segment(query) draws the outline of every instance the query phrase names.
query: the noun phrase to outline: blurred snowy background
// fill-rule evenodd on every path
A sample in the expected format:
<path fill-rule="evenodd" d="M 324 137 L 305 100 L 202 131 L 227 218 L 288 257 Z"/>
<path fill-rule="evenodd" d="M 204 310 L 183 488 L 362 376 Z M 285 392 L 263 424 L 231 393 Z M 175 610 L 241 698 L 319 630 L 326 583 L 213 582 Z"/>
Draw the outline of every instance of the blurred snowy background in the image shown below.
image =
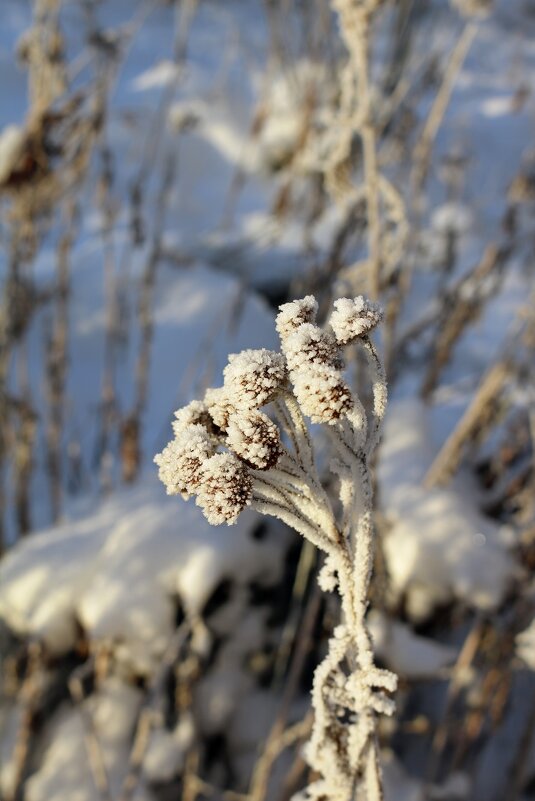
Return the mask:
<path fill-rule="evenodd" d="M 278 304 L 312 291 L 325 310 L 335 296 L 373 292 L 367 162 L 361 121 L 346 114 L 343 91 L 347 52 L 334 8 L 323 0 L 2 0 L 0 35 L 0 793 L 1 801 L 286 800 L 307 781 L 300 750 L 310 728 L 308 697 L 312 673 L 339 612 L 332 598 L 321 598 L 315 586 L 316 556 L 280 525 L 245 515 L 234 528 L 210 528 L 196 507 L 166 496 L 151 459 L 169 439 L 171 414 L 207 386 L 219 384 L 227 354 L 248 347 L 276 347 L 274 318 Z M 527 801 L 535 798 L 535 382 L 535 9 L 531 0 L 391 0 L 378 5 L 368 34 L 369 104 L 379 179 L 380 297 L 387 314 L 379 344 L 389 367 L 391 401 L 376 471 L 378 546 L 370 622 L 380 661 L 401 675 L 397 717 L 381 731 L 388 801 Z M 333 155 L 342 144 L 345 157 L 333 165 Z M 363 369 L 351 365 L 357 385 Z"/>

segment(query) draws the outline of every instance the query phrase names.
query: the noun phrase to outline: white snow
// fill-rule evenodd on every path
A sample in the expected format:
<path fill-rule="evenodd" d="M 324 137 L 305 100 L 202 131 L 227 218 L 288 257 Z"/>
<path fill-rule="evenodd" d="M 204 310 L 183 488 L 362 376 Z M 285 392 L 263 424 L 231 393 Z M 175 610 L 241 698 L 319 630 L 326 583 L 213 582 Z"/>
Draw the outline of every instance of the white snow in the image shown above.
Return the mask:
<path fill-rule="evenodd" d="M 131 86 L 136 91 L 144 91 L 167 85 L 177 78 L 179 71 L 178 65 L 169 60 L 162 60 L 161 62 L 141 73 L 133 80 Z"/>
<path fill-rule="evenodd" d="M 171 732 L 160 727 L 152 730 L 143 762 L 143 773 L 147 780 L 152 783 L 169 781 L 179 774 L 183 767 L 186 755 L 194 740 L 195 728 L 191 715 L 184 715 Z"/>
<path fill-rule="evenodd" d="M 478 513 L 473 501 L 474 489 L 467 476 L 462 476 L 449 487 L 428 489 L 421 484 L 435 453 L 426 407 L 418 400 L 407 399 L 390 402 L 380 455 L 379 473 L 381 501 L 390 527 L 384 539 L 384 548 L 393 590 L 397 596 L 406 595 L 407 611 L 416 620 L 427 617 L 438 604 L 459 600 L 470 606 L 488 610 L 498 606 L 515 574 L 514 562 L 508 550 L 508 530 Z"/>
<path fill-rule="evenodd" d="M 535 670 L 535 617 L 531 622 L 516 638 L 516 651 L 518 655 L 531 670 Z"/>
<path fill-rule="evenodd" d="M 47 737 L 48 742 L 41 766 L 29 779 L 26 786 L 26 801 L 101 801 L 102 794 L 95 784 L 95 768 L 90 755 L 95 753 L 94 745 L 88 752 L 88 737 L 92 737 L 92 744 L 96 743 L 105 770 L 106 780 L 111 797 L 118 797 L 127 768 L 134 726 L 142 698 L 140 691 L 111 677 L 89 698 L 83 703 L 83 710 L 66 706 L 61 709 L 51 723 Z M 133 796 L 133 801 L 154 801 L 141 780 Z M 84 720 L 83 715 L 87 715 L 91 724 Z"/>
<path fill-rule="evenodd" d="M 0 132 L 0 184 L 2 184 L 9 176 L 14 168 L 23 148 L 26 136 L 23 130 L 15 125 L 9 125 Z"/>
<path fill-rule="evenodd" d="M 41 639 L 51 653 L 63 653 L 75 645 L 77 619 L 81 623 L 93 644 L 105 642 L 120 646 L 120 653 L 132 669 L 149 674 L 166 648 L 173 630 L 174 602 L 178 598 L 191 618 L 197 617 L 213 591 L 223 579 L 231 579 L 238 588 L 253 580 L 264 582 L 276 579 L 279 569 L 280 551 L 271 538 L 269 542 L 253 540 L 250 533 L 256 518 L 244 514 L 233 528 L 215 528 L 209 525 L 195 506 L 167 497 L 155 481 L 147 479 L 142 487 L 118 493 L 89 516 L 40 533 L 12 549 L 0 566 L 0 614 L 15 631 Z"/>
<path fill-rule="evenodd" d="M 456 649 L 434 641 L 414 633 L 407 624 L 402 623 L 373 609 L 368 616 L 368 623 L 374 646 L 374 651 L 388 669 L 393 671 L 403 678 L 415 680 L 425 678 L 437 677 L 444 669 L 453 663 L 457 655 Z"/>

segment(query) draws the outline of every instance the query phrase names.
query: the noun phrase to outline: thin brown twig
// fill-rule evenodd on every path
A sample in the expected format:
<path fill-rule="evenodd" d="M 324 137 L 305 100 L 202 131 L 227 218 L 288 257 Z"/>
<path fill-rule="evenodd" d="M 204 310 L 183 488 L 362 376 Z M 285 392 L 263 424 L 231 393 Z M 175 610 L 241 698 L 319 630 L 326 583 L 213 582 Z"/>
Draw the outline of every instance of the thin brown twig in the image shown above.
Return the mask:
<path fill-rule="evenodd" d="M 102 746 L 98 737 L 91 712 L 87 708 L 85 704 L 86 698 L 83 685 L 84 678 L 93 671 L 94 665 L 93 657 L 74 671 L 68 682 L 68 687 L 81 719 L 84 731 L 84 740 L 90 769 L 96 789 L 103 801 L 112 801 L 112 794 Z"/>
<path fill-rule="evenodd" d="M 435 458 L 424 478 L 423 485 L 428 490 L 446 481 L 455 471 L 460 461 L 464 446 L 480 423 L 482 415 L 489 403 L 493 403 L 503 390 L 510 373 L 510 368 L 506 362 L 500 360 L 490 368 L 468 408 L 452 433 Z"/>
<path fill-rule="evenodd" d="M 413 167 L 411 181 L 415 197 L 420 193 L 427 174 L 432 147 L 448 106 L 457 78 L 473 41 L 478 31 L 478 24 L 470 20 L 465 26 L 453 50 L 448 59 L 448 64 L 440 87 L 427 118 L 422 132 L 413 152 Z"/>

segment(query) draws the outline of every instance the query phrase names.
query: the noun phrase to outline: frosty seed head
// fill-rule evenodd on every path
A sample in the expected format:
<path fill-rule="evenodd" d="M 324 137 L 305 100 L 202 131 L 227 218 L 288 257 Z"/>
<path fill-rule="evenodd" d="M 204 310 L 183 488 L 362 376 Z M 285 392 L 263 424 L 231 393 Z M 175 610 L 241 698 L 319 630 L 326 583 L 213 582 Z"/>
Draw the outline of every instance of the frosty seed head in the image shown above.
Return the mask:
<path fill-rule="evenodd" d="M 302 368 L 312 364 L 322 364 L 340 368 L 342 363 L 339 347 L 332 331 L 326 331 L 310 323 L 303 323 L 283 341 L 283 348 L 290 371 L 298 371 Z"/>
<path fill-rule="evenodd" d="M 275 466 L 282 452 L 282 446 L 279 431 L 276 425 L 264 414 L 254 410 L 250 410 L 236 415 L 231 418 L 228 426 L 226 443 L 231 450 L 250 467 L 261 470 L 267 470 Z"/>
<path fill-rule="evenodd" d="M 203 426 L 209 431 L 212 429 L 212 420 L 208 412 L 208 408 L 205 403 L 201 401 L 194 400 L 185 406 L 174 412 L 175 419 L 172 424 L 174 433 L 178 436 L 183 430 L 189 426 L 199 424 Z"/>
<path fill-rule="evenodd" d="M 279 313 L 276 319 L 276 327 L 282 342 L 301 325 L 304 323 L 315 323 L 318 305 L 313 295 L 308 295 L 302 299 L 293 301 L 279 306 Z"/>
<path fill-rule="evenodd" d="M 159 466 L 159 478 L 166 487 L 167 495 L 181 494 L 187 498 L 197 490 L 201 477 L 201 469 L 206 460 L 213 455 L 214 449 L 210 436 L 202 425 L 196 424 L 187 427 L 158 454 L 154 458 L 154 462 Z"/>
<path fill-rule="evenodd" d="M 241 511 L 252 501 L 252 479 L 246 467 L 231 453 L 217 453 L 203 463 L 199 488 L 196 503 L 201 507 L 206 518 L 210 524 L 215 525 L 226 523 L 230 525 L 235 524 Z"/>
<path fill-rule="evenodd" d="M 324 423 L 333 424 L 348 413 L 353 406 L 353 400 L 350 389 L 338 370 L 327 365 L 316 364 L 305 367 L 292 375 L 295 396 L 304 414 L 310 418 L 314 423 Z"/>
<path fill-rule="evenodd" d="M 229 421 L 229 417 L 237 412 L 235 404 L 224 387 L 217 388 L 208 388 L 205 393 L 204 401 L 209 415 L 214 426 L 222 431 L 226 431 Z"/>
<path fill-rule="evenodd" d="M 274 399 L 286 378 L 285 360 L 281 354 L 267 349 L 247 349 L 238 354 L 232 354 L 229 358 L 229 362 L 224 371 L 224 387 L 236 407 L 253 409 L 263 405 Z"/>
<path fill-rule="evenodd" d="M 334 301 L 335 310 L 331 313 L 330 324 L 340 345 L 347 345 L 356 339 L 369 333 L 384 318 L 380 305 L 359 296 L 353 299 L 343 298 Z"/>

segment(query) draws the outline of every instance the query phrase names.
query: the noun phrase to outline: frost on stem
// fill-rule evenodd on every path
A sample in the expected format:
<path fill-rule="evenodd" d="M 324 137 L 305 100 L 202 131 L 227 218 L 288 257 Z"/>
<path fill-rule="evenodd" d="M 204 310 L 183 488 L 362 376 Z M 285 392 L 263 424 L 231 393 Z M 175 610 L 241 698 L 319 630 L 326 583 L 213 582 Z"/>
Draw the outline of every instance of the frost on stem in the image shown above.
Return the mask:
<path fill-rule="evenodd" d="M 378 801 L 382 797 L 380 764 L 376 733 L 377 715 L 392 714 L 396 676 L 376 668 L 365 618 L 373 558 L 372 486 L 368 464 L 379 439 L 386 401 L 386 383 L 383 367 L 368 333 L 382 320 L 381 308 L 362 297 L 336 300 L 328 327 L 316 326 L 317 303 L 312 295 L 281 306 L 277 321 L 282 351 L 246 350 L 229 358 L 222 387 L 207 389 L 203 401 L 193 401 L 175 414 L 174 438 L 155 459 L 161 479 L 171 494 L 196 495 L 196 501 L 211 524 L 233 524 L 248 505 L 260 513 L 278 517 L 324 552 L 326 560 L 318 578 L 322 589 L 340 594 L 343 619 L 330 640 L 327 656 L 316 669 L 312 693 L 315 721 L 305 757 L 319 778 L 305 790 L 308 799 L 336 801 Z M 342 347 L 356 343 L 366 354 L 373 391 L 373 407 L 369 421 L 362 404 L 344 379 Z M 308 421 L 328 426 L 334 449 L 331 470 L 338 482 L 338 500 L 333 506 L 318 471 Z M 271 403 L 271 417 L 259 410 Z"/>

